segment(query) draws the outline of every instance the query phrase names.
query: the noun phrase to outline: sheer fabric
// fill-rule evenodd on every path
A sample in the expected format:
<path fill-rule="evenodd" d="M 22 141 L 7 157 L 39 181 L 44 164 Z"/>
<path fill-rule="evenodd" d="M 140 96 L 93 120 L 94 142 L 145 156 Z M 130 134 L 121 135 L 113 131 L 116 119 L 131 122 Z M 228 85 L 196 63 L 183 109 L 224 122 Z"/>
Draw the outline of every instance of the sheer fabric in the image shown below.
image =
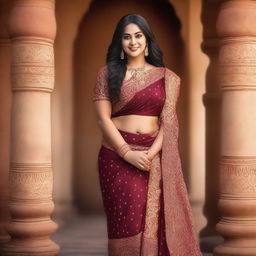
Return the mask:
<path fill-rule="evenodd" d="M 162 150 L 153 158 L 150 172 L 143 172 L 120 158 L 116 152 L 103 146 L 101 147 L 98 160 L 100 181 L 105 211 L 107 216 L 109 244 L 109 256 L 169 256 L 197 256 L 201 255 L 193 225 L 193 221 L 186 188 L 183 177 L 178 149 L 178 124 L 176 112 L 176 104 L 179 94 L 180 78 L 172 71 L 163 67 L 156 67 L 148 71 L 144 78 L 144 83 L 138 83 L 135 77 L 124 81 L 121 88 L 120 102 L 112 105 L 112 116 L 131 114 L 159 115 L 164 136 Z M 135 150 L 144 150 L 149 148 L 157 137 L 157 133 L 147 134 L 134 134 L 119 130 L 125 141 Z M 107 70 L 106 66 L 99 70 L 93 94 L 93 100 L 109 100 L 107 81 Z"/>

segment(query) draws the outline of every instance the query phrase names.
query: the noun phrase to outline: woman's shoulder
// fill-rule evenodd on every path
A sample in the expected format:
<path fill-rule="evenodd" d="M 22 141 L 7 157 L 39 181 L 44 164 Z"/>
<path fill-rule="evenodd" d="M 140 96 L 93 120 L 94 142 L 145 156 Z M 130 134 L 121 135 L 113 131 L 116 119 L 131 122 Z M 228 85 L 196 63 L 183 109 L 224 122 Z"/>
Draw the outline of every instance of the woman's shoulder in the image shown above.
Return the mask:
<path fill-rule="evenodd" d="M 178 82 L 180 82 L 181 79 L 180 78 L 175 72 L 170 69 L 166 67 L 165 68 L 165 76 L 166 78 L 170 78 L 170 77 L 174 79 Z"/>

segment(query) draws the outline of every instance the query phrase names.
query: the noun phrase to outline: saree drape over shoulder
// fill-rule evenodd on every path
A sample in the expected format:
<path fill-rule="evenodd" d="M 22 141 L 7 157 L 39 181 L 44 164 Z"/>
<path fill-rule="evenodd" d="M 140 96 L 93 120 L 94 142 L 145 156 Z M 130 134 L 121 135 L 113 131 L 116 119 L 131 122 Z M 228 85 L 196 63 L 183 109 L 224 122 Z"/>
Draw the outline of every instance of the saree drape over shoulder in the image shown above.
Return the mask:
<path fill-rule="evenodd" d="M 193 224 L 192 215 L 182 171 L 178 148 L 178 122 L 176 112 L 176 104 L 179 94 L 180 78 L 172 71 L 164 67 L 156 67 L 151 69 L 142 77 L 133 77 L 123 81 L 121 88 L 120 99 L 117 103 L 112 104 L 112 117 L 134 114 L 141 115 L 159 116 L 160 124 L 163 128 L 163 142 L 162 149 L 154 158 L 149 172 L 141 171 L 124 160 L 113 150 L 102 145 L 98 156 L 99 175 L 104 207 L 107 216 L 108 234 L 109 241 L 108 246 L 110 256 L 201 256 Z M 159 132 L 140 134 L 118 130 L 125 141 L 135 150 L 144 150 L 149 148 L 153 143 Z M 105 66 L 99 69 L 93 95 L 93 100 L 109 100 L 107 80 L 107 67 Z"/>

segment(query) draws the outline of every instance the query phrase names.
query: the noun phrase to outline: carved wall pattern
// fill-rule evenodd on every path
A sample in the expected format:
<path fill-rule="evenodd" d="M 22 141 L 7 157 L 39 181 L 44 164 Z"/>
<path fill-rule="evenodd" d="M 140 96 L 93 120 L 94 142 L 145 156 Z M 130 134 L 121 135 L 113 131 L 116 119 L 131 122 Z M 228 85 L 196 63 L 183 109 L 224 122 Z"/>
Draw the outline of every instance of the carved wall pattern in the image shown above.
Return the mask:
<path fill-rule="evenodd" d="M 245 64 L 255 63 L 256 55 L 256 39 L 255 37 L 251 37 L 246 40 L 242 37 L 237 38 L 239 39 L 235 38 L 224 39 L 221 41 L 220 56 L 219 60 L 223 65 L 224 63 L 228 64 L 232 64 L 237 63 L 235 64 L 247 63 Z"/>
<path fill-rule="evenodd" d="M 234 38 L 224 39 L 222 41 L 220 52 L 220 82 L 223 90 L 228 90 L 226 89 L 235 90 L 240 90 L 248 89 L 252 90 L 256 89 L 256 37 L 248 37 L 244 38 L 242 37 L 238 39 Z"/>
<path fill-rule="evenodd" d="M 54 55 L 52 42 L 43 41 L 32 41 L 27 39 L 23 41 L 18 40 L 14 41 L 13 46 L 12 71 L 12 80 L 13 90 L 27 90 L 40 88 L 42 90 L 47 90 L 52 91 L 54 84 Z M 40 38 L 35 38 L 37 40 Z"/>
<path fill-rule="evenodd" d="M 12 199 L 51 199 L 52 195 L 53 181 L 53 176 L 52 171 L 51 164 L 20 164 L 12 163 L 11 166 L 10 177 L 9 177 L 11 196 Z"/>
<path fill-rule="evenodd" d="M 248 158 L 238 157 L 234 158 L 226 157 L 222 157 L 221 164 L 220 184 L 220 188 L 222 193 L 243 193 L 241 194 L 250 193 L 255 193 L 256 198 L 256 158 Z"/>

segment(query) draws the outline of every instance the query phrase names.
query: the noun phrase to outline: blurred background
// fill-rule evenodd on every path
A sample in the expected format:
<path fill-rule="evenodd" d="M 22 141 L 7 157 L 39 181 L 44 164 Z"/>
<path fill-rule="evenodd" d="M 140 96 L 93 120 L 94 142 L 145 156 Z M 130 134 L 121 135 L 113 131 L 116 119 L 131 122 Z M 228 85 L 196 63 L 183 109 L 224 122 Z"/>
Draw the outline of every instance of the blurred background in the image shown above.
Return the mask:
<path fill-rule="evenodd" d="M 106 226 L 98 180 L 97 159 L 101 141 L 101 133 L 97 126 L 93 103 L 91 99 L 97 71 L 105 62 L 106 55 L 116 24 L 123 15 L 130 13 L 136 13 L 145 17 L 149 23 L 164 54 L 164 62 L 167 67 L 177 73 L 182 78 L 181 91 L 178 106 L 178 116 L 180 124 L 180 151 L 183 169 L 191 203 L 197 232 L 206 251 L 210 251 L 217 238 L 214 226 L 219 218 L 217 207 L 217 192 L 219 141 L 219 101 L 213 96 L 219 93 L 214 66 L 216 61 L 217 53 L 217 45 L 213 43 L 209 44 L 210 39 L 216 37 L 215 30 L 215 21 L 218 10 L 218 4 L 213 1 L 187 0 L 129 0 L 125 1 L 109 0 L 77 0 L 73 1 L 65 0 L 55 0 L 55 11 L 57 26 L 57 35 L 54 46 L 55 60 L 55 86 L 51 99 L 52 150 L 54 179 L 53 196 L 55 207 L 53 218 L 59 225 L 59 230 L 51 237 L 62 245 L 62 255 L 105 255 L 106 247 Z M 0 89 L 0 115 L 1 129 L 0 160 L 1 175 L 6 178 L 9 162 L 9 139 L 11 104 L 11 84 L 5 83 Z M 3 60 L 10 58 L 10 50 L 4 43 L 4 36 L 2 36 L 0 52 L 0 75 L 4 76 L 9 71 Z M 2 21 L 6 17 L 7 9 L 2 9 L 1 13 Z M 2 191 L 6 189 L 7 184 L 3 178 L 1 183 Z M 3 26 L 0 35 L 5 35 Z"/>

